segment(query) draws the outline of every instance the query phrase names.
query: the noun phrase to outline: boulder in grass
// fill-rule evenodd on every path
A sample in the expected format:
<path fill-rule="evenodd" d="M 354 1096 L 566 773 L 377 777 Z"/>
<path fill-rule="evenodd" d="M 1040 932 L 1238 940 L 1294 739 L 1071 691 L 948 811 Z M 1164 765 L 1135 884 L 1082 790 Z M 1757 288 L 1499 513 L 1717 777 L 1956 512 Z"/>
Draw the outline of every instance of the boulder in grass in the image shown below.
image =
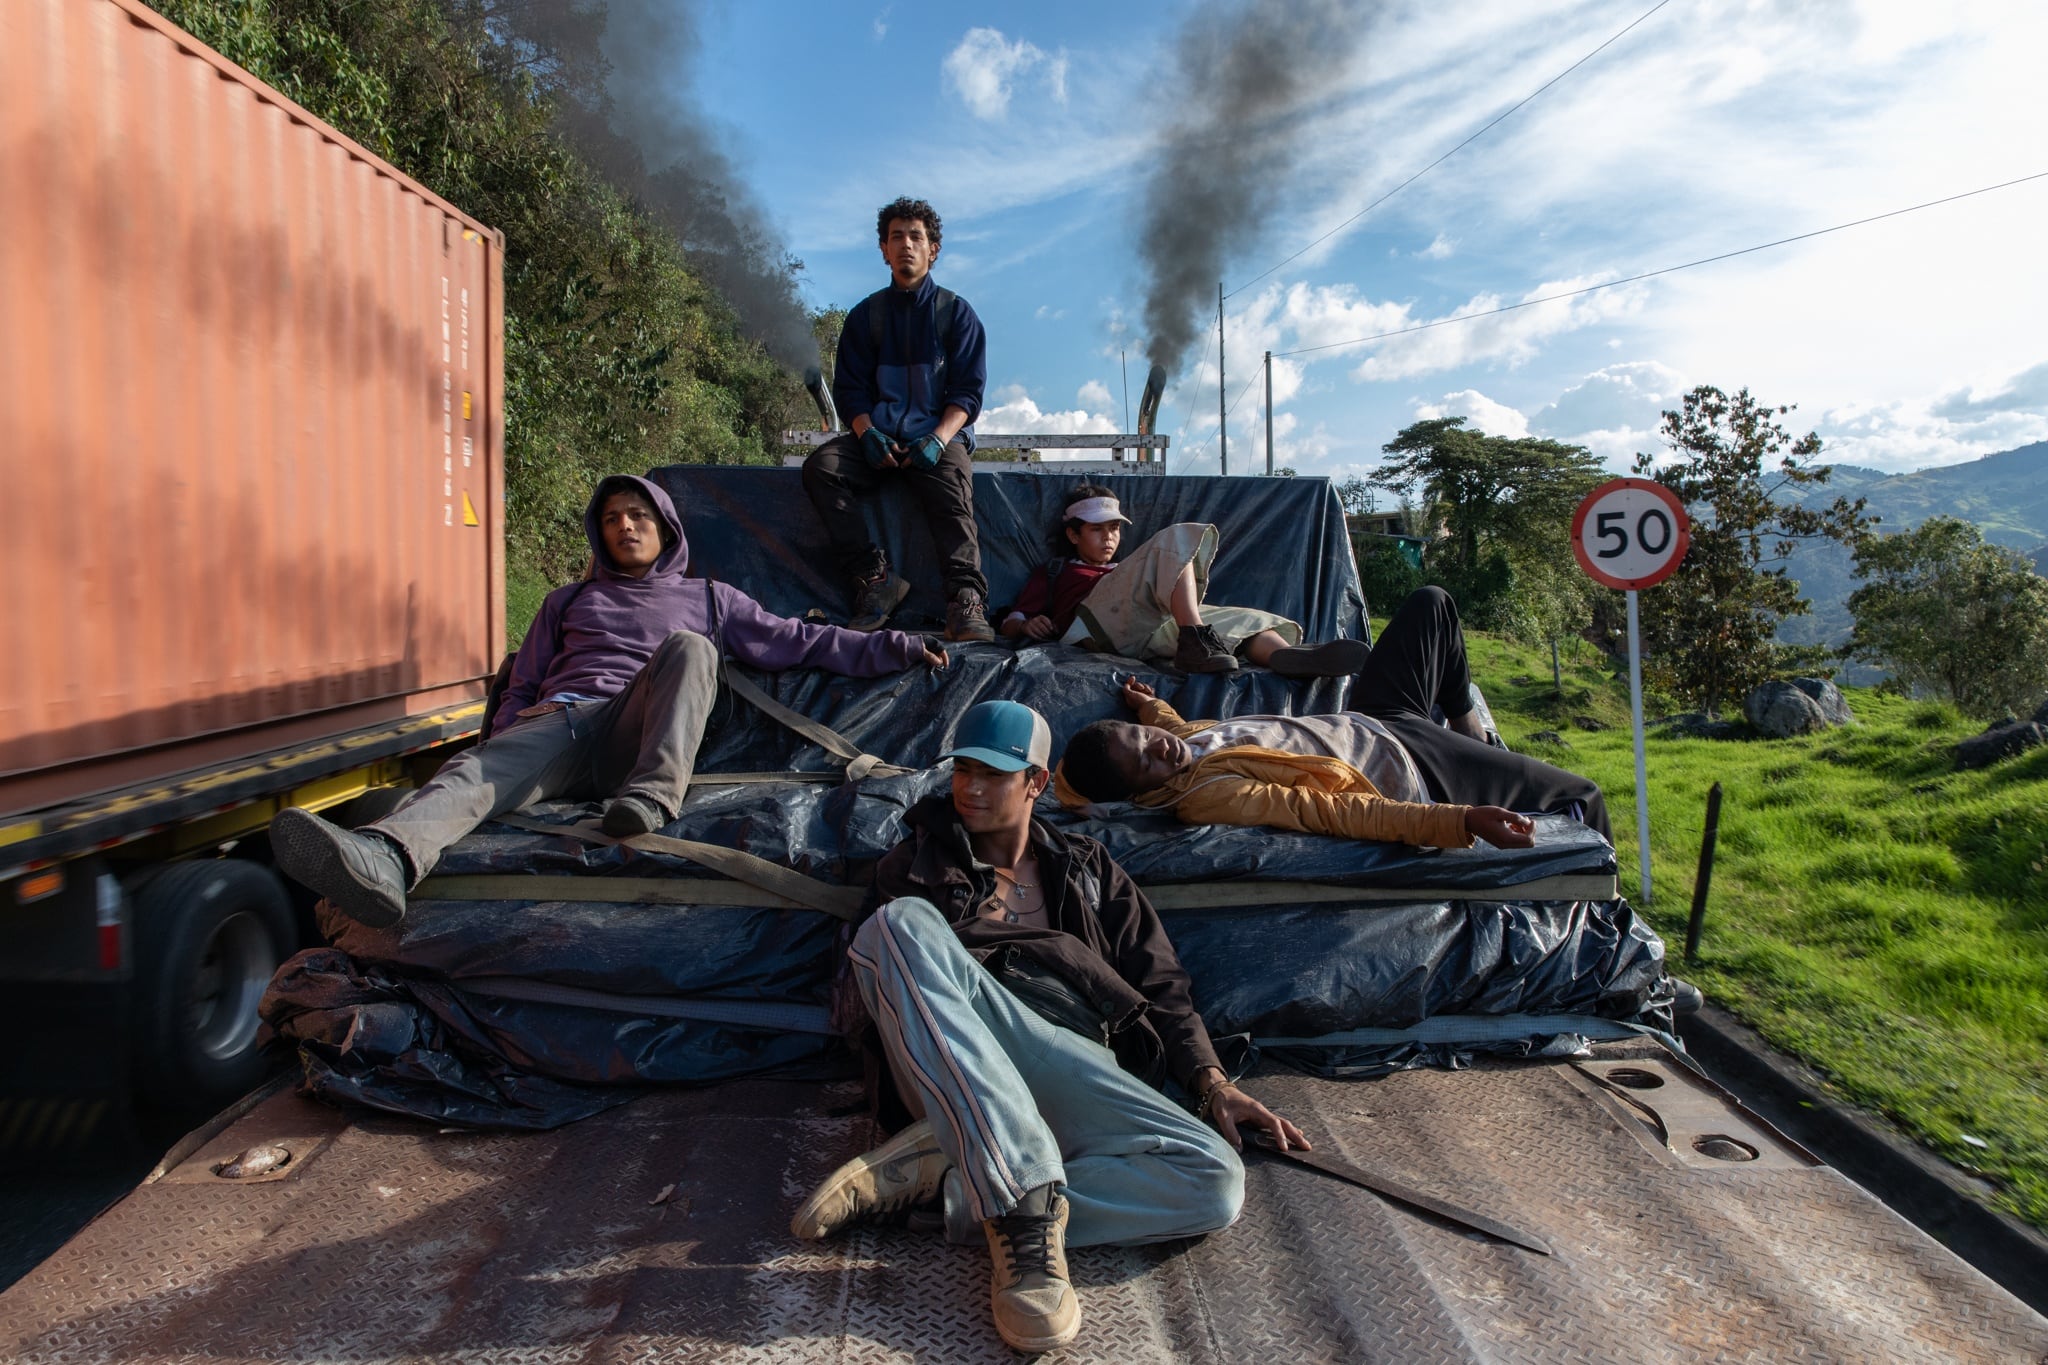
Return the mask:
<path fill-rule="evenodd" d="M 1956 768 L 1963 770 L 1982 768 L 2048 742 L 2048 727 L 2036 720 L 1997 722 L 1982 733 L 1957 744 L 1954 751 Z"/>
<path fill-rule="evenodd" d="M 1769 738 L 1787 738 L 1828 729 L 1829 723 L 1818 702 L 1790 682 L 1770 681 L 1760 685 L 1745 698 L 1743 709 L 1745 717 L 1758 732 Z"/>
<path fill-rule="evenodd" d="M 1713 719 L 1703 712 L 1685 712 L 1654 722 L 1672 738 L 1729 739 L 1745 732 L 1741 722 Z"/>
<path fill-rule="evenodd" d="M 1543 730 L 1533 733 L 1530 737 L 1530 743 L 1535 744 L 1545 744 L 1568 749 L 1572 747 L 1559 732 L 1552 730 Z"/>
<path fill-rule="evenodd" d="M 1855 720 L 1853 713 L 1839 689 L 1832 681 L 1808 677 L 1790 679 L 1791 684 L 1803 692 L 1817 704 L 1824 718 L 1833 726 L 1853 724 Z"/>

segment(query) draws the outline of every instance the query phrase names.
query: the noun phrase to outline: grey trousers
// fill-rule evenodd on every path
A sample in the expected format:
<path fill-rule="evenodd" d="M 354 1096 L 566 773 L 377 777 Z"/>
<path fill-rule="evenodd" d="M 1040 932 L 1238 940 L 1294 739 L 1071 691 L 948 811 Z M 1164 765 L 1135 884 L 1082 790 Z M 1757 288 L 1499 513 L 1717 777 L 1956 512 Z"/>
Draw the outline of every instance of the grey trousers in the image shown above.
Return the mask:
<path fill-rule="evenodd" d="M 618 795 L 640 796 L 672 819 L 683 802 L 717 689 L 716 648 L 702 635 L 678 631 L 669 637 L 622 691 L 608 700 L 571 704 L 562 710 L 518 722 L 448 762 L 429 782 L 390 815 L 365 827 L 401 845 L 416 879 L 430 872 L 443 851 L 487 819 L 538 801 L 560 797 L 590 799 Z"/>

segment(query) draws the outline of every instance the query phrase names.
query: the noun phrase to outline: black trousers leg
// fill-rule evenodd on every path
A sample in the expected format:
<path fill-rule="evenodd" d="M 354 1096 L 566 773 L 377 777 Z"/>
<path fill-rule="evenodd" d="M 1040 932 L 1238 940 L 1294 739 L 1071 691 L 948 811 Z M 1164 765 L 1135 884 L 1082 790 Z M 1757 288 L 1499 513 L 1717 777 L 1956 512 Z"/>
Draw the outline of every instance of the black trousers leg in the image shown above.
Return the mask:
<path fill-rule="evenodd" d="M 826 530 L 838 568 L 848 578 L 864 578 L 874 573 L 884 551 L 870 540 L 859 504 L 878 489 L 881 472 L 869 467 L 860 451 L 859 441 L 843 432 L 820 444 L 802 466 L 802 482 Z"/>
<path fill-rule="evenodd" d="M 986 598 L 986 582 L 980 567 L 977 529 L 974 516 L 972 458 L 964 443 L 956 440 L 948 444 L 938 464 L 929 471 L 913 464 L 901 471 L 923 509 L 942 568 L 946 595 L 949 599 L 962 588 L 970 588 Z"/>
<path fill-rule="evenodd" d="M 1594 782 L 1564 769 L 1469 738 L 1433 721 L 1432 707 L 1440 707 L 1448 718 L 1471 712 L 1470 676 L 1461 626 L 1453 599 L 1439 587 L 1424 587 L 1409 597 L 1374 643 L 1371 657 L 1353 685 L 1351 708 L 1384 721 L 1414 758 L 1432 798 L 1443 803 L 1501 806 L 1518 812 L 1572 814 L 1613 842 L 1603 794 Z"/>

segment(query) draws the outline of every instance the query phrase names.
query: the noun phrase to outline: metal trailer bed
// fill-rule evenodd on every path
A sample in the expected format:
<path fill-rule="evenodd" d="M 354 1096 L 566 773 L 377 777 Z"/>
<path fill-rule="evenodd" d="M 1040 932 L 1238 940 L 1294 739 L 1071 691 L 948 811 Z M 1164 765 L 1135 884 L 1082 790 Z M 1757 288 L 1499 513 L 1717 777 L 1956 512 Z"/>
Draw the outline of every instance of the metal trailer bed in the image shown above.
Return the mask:
<path fill-rule="evenodd" d="M 868 1229 L 826 1244 L 794 1241 L 786 1221 L 815 1180 L 875 1138 L 854 1085 L 750 1081 L 659 1093 L 549 1134 L 482 1134 L 338 1112 L 279 1090 L 173 1153 L 151 1178 L 0 1298 L 0 1354 L 13 1361 L 1012 1361 L 989 1324 L 986 1253 L 904 1229 Z M 1208 1239 L 1140 1249 L 1082 1249 L 1070 1257 L 1087 1318 L 1065 1361 L 2038 1361 L 2048 1357 L 2048 1322 L 1745 1110 L 1654 1043 L 1604 1044 L 1591 1060 L 1404 1072 L 1371 1082 L 1263 1074 L 1249 1087 L 1299 1120 L 1325 1151 L 1535 1232 L 1555 1249 L 1547 1258 L 1430 1218 L 1314 1172 L 1253 1155 L 1242 1220 Z M 281 1169 L 239 1182 L 216 1174 L 225 1159 L 267 1143 L 292 1153 Z"/>

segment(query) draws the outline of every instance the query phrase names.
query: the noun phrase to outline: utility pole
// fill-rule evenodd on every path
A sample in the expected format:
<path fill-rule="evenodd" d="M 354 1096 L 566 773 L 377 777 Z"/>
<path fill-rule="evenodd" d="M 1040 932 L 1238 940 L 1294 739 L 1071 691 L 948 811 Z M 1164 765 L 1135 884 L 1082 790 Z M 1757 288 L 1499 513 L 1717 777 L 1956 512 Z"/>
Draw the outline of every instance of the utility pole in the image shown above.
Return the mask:
<path fill-rule="evenodd" d="M 1128 396 L 1128 368 L 1125 350 L 1121 347 L 1119 352 L 1122 374 L 1125 420 L 1124 428 L 1127 432 L 1131 429 Z M 1146 451 L 1141 447 L 1133 452 L 1135 462 L 1143 462 L 1146 457 Z M 1120 459 L 1122 452 L 1118 451 L 1117 454 Z"/>
<path fill-rule="evenodd" d="M 1228 473 L 1227 442 L 1227 415 L 1224 372 L 1224 284 L 1219 280 L 1218 289 L 1218 353 L 1219 375 L 1219 432 L 1220 472 L 1226 477 Z"/>
<path fill-rule="evenodd" d="M 1265 352 L 1264 365 L 1265 370 L 1266 464 L 1266 474 L 1271 477 L 1275 471 L 1273 439 L 1272 354 L 1269 349 Z"/>

